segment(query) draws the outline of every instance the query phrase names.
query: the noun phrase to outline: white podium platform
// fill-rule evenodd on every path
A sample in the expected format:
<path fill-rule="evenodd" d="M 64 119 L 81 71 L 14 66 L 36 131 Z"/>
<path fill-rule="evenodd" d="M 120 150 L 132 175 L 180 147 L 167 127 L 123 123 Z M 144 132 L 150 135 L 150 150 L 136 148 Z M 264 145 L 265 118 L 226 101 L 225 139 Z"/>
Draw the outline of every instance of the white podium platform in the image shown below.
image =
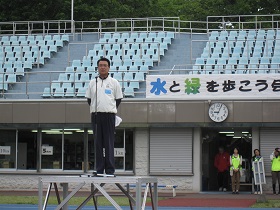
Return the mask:
<path fill-rule="evenodd" d="M 136 210 L 141 210 L 145 209 L 146 205 L 146 201 L 149 191 L 151 196 L 152 208 L 154 210 L 158 210 L 158 190 L 157 192 L 158 185 L 157 178 L 153 177 L 131 177 L 126 176 L 110 177 L 97 177 L 63 176 L 45 176 L 43 177 L 39 177 L 38 190 L 38 198 L 39 196 L 38 209 L 41 210 L 45 210 L 47 206 L 50 193 L 53 185 L 55 191 L 58 203 L 56 210 L 62 209 L 67 210 L 68 208 L 68 201 L 80 190 L 87 184 L 91 184 L 92 188 L 91 192 L 89 192 L 89 196 L 79 205 L 77 209 L 82 209 L 92 198 L 94 203 L 95 209 L 97 210 L 98 208 L 95 196 L 99 192 L 105 197 L 109 200 L 109 201 L 116 209 L 120 210 L 122 209 L 108 193 L 104 187 L 104 185 L 109 184 L 115 184 L 125 196 L 129 199 L 130 207 L 132 210 L 134 206 Z M 136 186 L 135 198 L 130 195 L 129 190 L 129 184 L 135 184 Z M 57 186 L 57 183 L 61 183 L 63 187 L 63 200 L 61 201 Z M 43 183 L 48 184 L 48 188 L 46 194 L 44 202 L 43 201 Z M 68 185 L 71 183 L 76 185 L 72 192 L 68 192 Z M 142 192 L 142 185 L 146 186 L 143 194 Z M 123 185 L 127 186 L 126 190 Z"/>

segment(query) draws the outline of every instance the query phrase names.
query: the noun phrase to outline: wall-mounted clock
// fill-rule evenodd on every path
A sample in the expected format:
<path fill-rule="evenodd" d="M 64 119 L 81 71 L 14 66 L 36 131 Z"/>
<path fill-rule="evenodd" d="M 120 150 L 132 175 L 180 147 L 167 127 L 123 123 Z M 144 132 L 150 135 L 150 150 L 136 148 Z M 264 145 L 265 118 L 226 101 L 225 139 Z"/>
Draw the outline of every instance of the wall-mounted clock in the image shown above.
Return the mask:
<path fill-rule="evenodd" d="M 215 122 L 221 122 L 225 120 L 228 116 L 229 113 L 228 110 L 227 106 L 224 104 L 219 102 L 217 103 L 213 103 L 209 108 L 209 115 L 210 119 L 214 121 Z"/>

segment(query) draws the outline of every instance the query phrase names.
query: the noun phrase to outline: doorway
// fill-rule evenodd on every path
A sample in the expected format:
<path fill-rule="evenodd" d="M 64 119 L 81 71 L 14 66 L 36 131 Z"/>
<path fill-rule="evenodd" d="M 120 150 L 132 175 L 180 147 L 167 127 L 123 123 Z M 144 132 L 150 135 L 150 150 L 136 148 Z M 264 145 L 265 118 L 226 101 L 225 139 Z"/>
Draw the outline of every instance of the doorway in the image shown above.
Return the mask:
<path fill-rule="evenodd" d="M 242 168 L 244 173 L 240 180 L 240 191 L 251 191 L 251 171 L 252 143 L 252 132 L 251 128 L 203 128 L 202 131 L 202 191 L 218 191 L 217 170 L 214 166 L 215 155 L 218 153 L 218 149 L 221 145 L 225 151 L 232 155 L 235 147 L 239 147 L 239 154 L 241 154 L 243 159 Z M 230 191 L 230 176 L 228 179 L 229 183 L 228 186 Z"/>

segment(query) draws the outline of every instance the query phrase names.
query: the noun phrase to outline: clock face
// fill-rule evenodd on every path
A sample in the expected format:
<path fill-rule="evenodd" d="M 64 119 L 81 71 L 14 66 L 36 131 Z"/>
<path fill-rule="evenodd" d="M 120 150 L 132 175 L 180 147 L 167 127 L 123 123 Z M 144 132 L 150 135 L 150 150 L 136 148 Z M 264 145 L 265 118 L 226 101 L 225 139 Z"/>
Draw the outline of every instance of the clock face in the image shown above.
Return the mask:
<path fill-rule="evenodd" d="M 222 103 L 213 103 L 209 108 L 209 115 L 210 119 L 211 119 L 216 122 L 221 122 L 225 120 L 228 116 L 228 109 L 226 105 Z"/>

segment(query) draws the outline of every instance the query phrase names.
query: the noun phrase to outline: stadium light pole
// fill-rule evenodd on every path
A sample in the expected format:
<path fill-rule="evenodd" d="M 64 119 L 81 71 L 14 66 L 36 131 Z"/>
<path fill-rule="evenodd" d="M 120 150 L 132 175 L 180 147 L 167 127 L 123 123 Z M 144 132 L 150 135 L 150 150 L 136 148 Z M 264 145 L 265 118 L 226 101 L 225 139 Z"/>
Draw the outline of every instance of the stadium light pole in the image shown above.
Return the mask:
<path fill-rule="evenodd" d="M 71 0 L 71 32 L 73 35 L 74 31 L 74 0 Z"/>

